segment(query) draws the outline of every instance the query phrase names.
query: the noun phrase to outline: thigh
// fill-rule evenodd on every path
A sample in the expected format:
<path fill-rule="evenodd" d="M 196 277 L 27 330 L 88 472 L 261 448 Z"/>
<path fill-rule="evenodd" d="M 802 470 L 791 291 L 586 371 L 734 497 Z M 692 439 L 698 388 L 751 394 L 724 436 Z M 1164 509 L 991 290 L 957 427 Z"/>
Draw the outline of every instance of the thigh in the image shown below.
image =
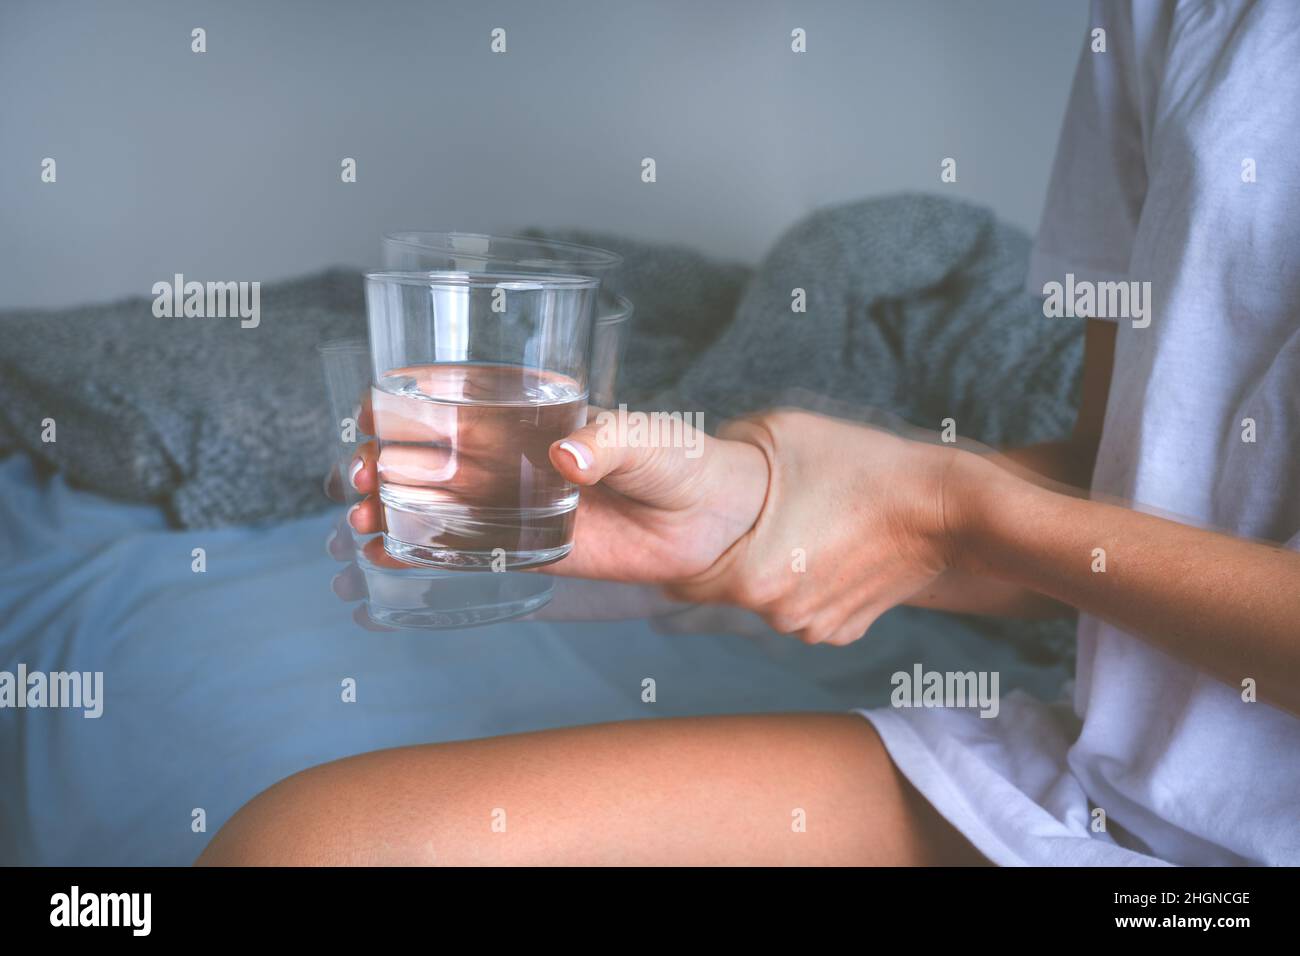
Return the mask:
<path fill-rule="evenodd" d="M 798 714 L 641 720 L 380 751 L 316 767 L 286 779 L 253 799 L 222 828 L 200 858 L 200 864 L 679 864 L 958 864 L 984 861 L 899 775 L 871 724 L 854 714 Z"/>

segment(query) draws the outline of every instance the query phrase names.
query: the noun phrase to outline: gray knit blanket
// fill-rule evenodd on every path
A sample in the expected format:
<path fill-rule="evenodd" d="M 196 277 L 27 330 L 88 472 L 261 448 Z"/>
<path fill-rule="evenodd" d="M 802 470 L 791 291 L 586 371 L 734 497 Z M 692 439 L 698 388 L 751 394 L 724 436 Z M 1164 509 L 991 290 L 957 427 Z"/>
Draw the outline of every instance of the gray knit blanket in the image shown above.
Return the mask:
<path fill-rule="evenodd" d="M 1031 242 L 1023 232 L 1001 223 L 986 209 L 945 199 L 906 195 L 853 203 L 817 212 L 792 228 L 775 245 L 748 283 L 734 317 L 664 395 L 650 399 L 664 407 L 700 410 L 717 419 L 792 401 L 824 408 L 827 400 L 840 409 L 876 409 L 937 432 L 945 418 L 953 418 L 959 435 L 993 445 L 1016 445 L 1065 437 L 1074 423 L 1082 363 L 1082 321 L 1045 319 L 1040 299 L 1023 289 Z M 800 296 L 804 311 L 794 310 Z"/>
<path fill-rule="evenodd" d="M 627 260 L 614 280 L 637 308 L 620 382 L 619 398 L 633 406 L 705 411 L 707 421 L 755 409 L 799 391 L 881 408 L 930 429 L 951 416 L 960 434 L 991 443 L 1018 443 L 1063 436 L 1072 422 L 1083 356 L 1080 324 L 1044 318 L 1038 302 L 1022 290 L 1029 238 L 976 206 L 927 196 L 901 196 L 857 202 L 816 212 L 786 232 L 757 270 L 716 262 L 687 249 L 642 243 L 608 235 L 568 231 L 553 235 L 613 249 Z M 159 502 L 179 526 L 200 527 L 291 518 L 322 507 L 321 476 L 333 461 L 335 443 L 316 344 L 332 338 L 364 334 L 364 302 L 359 272 L 336 269 L 305 278 L 263 285 L 258 327 L 243 328 L 238 318 L 155 318 L 152 295 L 67 310 L 14 310 L 0 313 L 0 448 L 21 448 L 87 488 L 124 500 Z M 796 290 L 803 290 L 807 311 L 793 311 Z M 200 281 L 230 279 L 224 276 L 186 276 Z"/>

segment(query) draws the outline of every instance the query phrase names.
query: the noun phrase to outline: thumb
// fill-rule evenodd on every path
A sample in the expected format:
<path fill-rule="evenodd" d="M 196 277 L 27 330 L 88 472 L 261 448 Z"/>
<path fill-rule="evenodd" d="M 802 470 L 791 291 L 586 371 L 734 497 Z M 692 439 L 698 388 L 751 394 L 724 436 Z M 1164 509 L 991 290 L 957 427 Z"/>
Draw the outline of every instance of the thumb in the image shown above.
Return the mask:
<path fill-rule="evenodd" d="M 647 504 L 665 508 L 684 507 L 692 503 L 718 442 L 701 430 L 696 429 L 681 417 L 668 428 L 618 428 L 615 414 L 648 415 L 643 412 L 616 413 L 602 410 L 586 425 L 550 446 L 548 458 L 565 479 L 582 486 L 590 486 L 600 482 L 623 495 Z"/>

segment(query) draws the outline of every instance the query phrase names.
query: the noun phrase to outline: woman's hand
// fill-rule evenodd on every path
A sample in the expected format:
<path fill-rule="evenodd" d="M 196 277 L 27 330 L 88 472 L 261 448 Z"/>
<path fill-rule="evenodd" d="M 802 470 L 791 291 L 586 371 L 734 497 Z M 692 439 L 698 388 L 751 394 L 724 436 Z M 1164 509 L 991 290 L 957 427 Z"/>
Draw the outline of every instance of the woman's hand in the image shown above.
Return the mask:
<path fill-rule="evenodd" d="M 770 479 L 765 506 L 756 524 L 705 573 L 670 587 L 671 594 L 684 600 L 731 603 L 758 612 L 776 631 L 798 635 L 804 642 L 846 644 L 858 639 L 882 613 L 925 589 L 953 564 L 952 514 L 947 511 L 949 473 L 959 457 L 976 457 L 954 448 L 908 440 L 876 428 L 801 411 L 779 410 L 728 425 L 723 434 L 761 449 L 769 463 Z"/>
<path fill-rule="evenodd" d="M 600 441 L 602 432 L 593 408 L 592 422 L 548 448 L 549 461 L 566 479 L 583 487 L 575 525 L 575 548 L 566 559 L 544 567 L 544 573 L 629 582 L 661 584 L 688 579 L 707 571 L 728 547 L 753 526 L 761 508 L 768 483 L 764 455 L 751 444 L 718 440 L 700 432 L 691 434 L 691 455 L 682 447 L 616 447 Z M 363 535 L 383 530 L 383 513 L 377 495 L 381 474 L 415 471 L 430 475 L 446 469 L 446 453 L 435 449 L 399 448 L 379 450 L 373 442 L 362 446 L 348 474 L 352 486 L 366 497 L 351 509 L 348 520 Z M 377 539 L 367 549 L 368 556 L 380 546 Z M 491 446 L 491 436 L 478 435 L 480 441 Z M 429 461 L 411 460 L 425 455 Z"/>
<path fill-rule="evenodd" d="M 690 601 L 732 604 L 758 613 L 777 630 L 811 642 L 847 643 L 859 637 L 882 612 L 914 595 L 946 570 L 950 563 L 943 485 L 956 449 L 910 441 L 873 428 L 800 411 L 775 411 L 727 425 L 718 438 L 696 435 L 698 456 L 689 458 L 684 447 L 616 447 L 603 442 L 597 420 L 549 448 L 550 462 L 569 480 L 583 486 L 572 554 L 546 569 L 547 573 L 660 584 L 674 597 Z M 352 485 L 368 497 L 352 510 L 349 521 L 362 534 L 382 530 L 382 513 L 374 496 L 384 462 L 371 445 L 364 448 L 352 470 Z"/>

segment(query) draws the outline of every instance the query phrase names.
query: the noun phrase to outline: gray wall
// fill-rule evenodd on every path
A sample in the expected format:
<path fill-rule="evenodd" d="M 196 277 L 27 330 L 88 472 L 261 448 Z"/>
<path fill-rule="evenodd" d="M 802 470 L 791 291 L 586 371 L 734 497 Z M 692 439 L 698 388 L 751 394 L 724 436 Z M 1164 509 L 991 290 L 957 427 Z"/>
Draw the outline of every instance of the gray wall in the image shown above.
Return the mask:
<path fill-rule="evenodd" d="M 3 0 L 0 4 L 0 306 L 69 304 L 140 293 L 177 271 L 197 279 L 271 279 L 333 263 L 374 264 L 380 234 L 398 227 L 504 231 L 528 225 L 601 227 L 651 239 L 682 240 L 719 255 L 752 261 L 793 221 L 820 204 L 904 189 L 940 189 L 990 205 L 1015 224 L 1035 228 L 1075 60 L 1085 34 L 1087 7 L 1066 0 L 749 2 L 745 0 L 409 2 Z M 947 155 L 958 159 L 958 184 L 940 185 L 939 161 Z M 489 30 L 507 29 L 508 53 L 489 53 Z M 340 159 L 357 158 L 359 182 L 340 183 Z M 207 29 L 208 53 L 190 53 L 190 29 Z M 792 28 L 808 30 L 808 53 L 790 53 Z M 640 182 L 640 160 L 657 159 L 658 183 Z M 40 183 L 40 161 L 56 159 L 58 183 Z"/>

